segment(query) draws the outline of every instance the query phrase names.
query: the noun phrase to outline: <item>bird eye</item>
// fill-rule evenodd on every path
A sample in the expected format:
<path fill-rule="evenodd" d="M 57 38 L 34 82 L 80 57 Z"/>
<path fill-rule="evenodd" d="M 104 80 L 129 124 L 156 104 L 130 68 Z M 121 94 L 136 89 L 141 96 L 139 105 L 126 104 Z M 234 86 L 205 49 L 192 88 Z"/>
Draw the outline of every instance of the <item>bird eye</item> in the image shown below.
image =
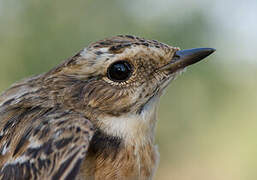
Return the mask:
<path fill-rule="evenodd" d="M 119 82 L 126 81 L 132 74 L 133 69 L 132 68 L 131 64 L 127 61 L 121 60 L 123 61 L 119 61 L 115 62 L 108 67 L 107 74 L 109 79 L 113 81 Z"/>

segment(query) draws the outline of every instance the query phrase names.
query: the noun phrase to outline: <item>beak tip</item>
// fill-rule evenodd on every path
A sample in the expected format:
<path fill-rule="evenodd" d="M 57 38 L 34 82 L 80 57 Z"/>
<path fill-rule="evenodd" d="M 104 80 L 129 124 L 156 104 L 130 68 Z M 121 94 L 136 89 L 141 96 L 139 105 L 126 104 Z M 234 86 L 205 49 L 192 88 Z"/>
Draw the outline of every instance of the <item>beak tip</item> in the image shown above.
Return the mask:
<path fill-rule="evenodd" d="M 208 54 L 211 54 L 217 50 L 214 48 L 202 48 L 207 50 L 205 51 L 210 53 Z"/>

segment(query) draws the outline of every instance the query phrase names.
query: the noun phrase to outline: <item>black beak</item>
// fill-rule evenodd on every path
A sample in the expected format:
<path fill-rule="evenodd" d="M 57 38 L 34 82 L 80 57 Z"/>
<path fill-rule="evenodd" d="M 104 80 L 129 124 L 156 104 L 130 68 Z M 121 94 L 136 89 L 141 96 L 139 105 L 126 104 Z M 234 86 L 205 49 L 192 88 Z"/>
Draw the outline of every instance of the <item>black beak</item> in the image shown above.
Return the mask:
<path fill-rule="evenodd" d="M 189 49 L 177 51 L 172 59 L 170 63 L 162 67 L 161 70 L 168 70 L 172 73 L 180 69 L 182 69 L 199 61 L 203 59 L 211 54 L 216 50 L 212 48 L 195 48 L 193 49 Z"/>

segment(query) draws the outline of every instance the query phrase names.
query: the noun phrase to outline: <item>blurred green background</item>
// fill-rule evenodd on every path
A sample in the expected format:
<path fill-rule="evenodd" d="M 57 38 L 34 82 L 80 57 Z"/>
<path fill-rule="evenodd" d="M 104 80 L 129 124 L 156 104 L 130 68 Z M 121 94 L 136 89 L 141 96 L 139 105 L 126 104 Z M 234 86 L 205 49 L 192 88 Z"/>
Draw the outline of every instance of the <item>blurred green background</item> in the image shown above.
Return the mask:
<path fill-rule="evenodd" d="M 257 174 L 257 44 L 257 0 L 251 0 L 242 1 L 236 0 L 194 0 L 190 1 L 182 0 L 169 1 L 165 0 L 134 0 L 126 1 L 114 0 L 110 1 L 88 0 L 59 0 L 51 1 L 27 0 L 23 1 L 13 0 L 0 0 L 0 90 L 2 91 L 7 88 L 13 83 L 25 77 L 44 72 L 85 47 L 91 42 L 110 36 L 121 34 L 131 34 L 161 41 L 165 43 L 183 48 L 204 47 L 213 47 L 217 49 L 216 53 L 204 61 L 191 67 L 181 76 L 171 84 L 161 102 L 157 132 L 157 141 L 161 155 L 160 165 L 155 179 L 162 180 L 170 179 L 179 180 L 257 180 Z"/>

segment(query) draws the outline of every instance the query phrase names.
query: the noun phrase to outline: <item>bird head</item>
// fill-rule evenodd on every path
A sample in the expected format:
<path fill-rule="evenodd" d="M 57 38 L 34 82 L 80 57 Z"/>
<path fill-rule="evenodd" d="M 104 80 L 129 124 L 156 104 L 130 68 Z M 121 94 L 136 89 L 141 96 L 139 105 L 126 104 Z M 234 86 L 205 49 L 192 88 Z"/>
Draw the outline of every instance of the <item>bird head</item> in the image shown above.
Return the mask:
<path fill-rule="evenodd" d="M 127 137 L 132 136 L 131 133 L 138 129 L 134 134 L 141 134 L 137 131 L 152 132 L 154 128 L 157 107 L 160 96 L 165 88 L 184 68 L 201 60 L 212 53 L 215 49 L 207 48 L 201 48 L 184 50 L 161 43 L 154 40 L 147 40 L 133 36 L 126 35 L 124 36 L 117 36 L 105 39 L 92 44 L 64 63 L 64 64 L 54 71 L 56 75 L 68 77 L 74 81 L 80 82 L 79 87 L 72 90 L 67 96 L 75 92 L 79 92 L 77 100 L 81 105 L 81 110 L 86 112 L 87 116 L 93 116 L 95 120 L 96 126 L 108 134 Z"/>

